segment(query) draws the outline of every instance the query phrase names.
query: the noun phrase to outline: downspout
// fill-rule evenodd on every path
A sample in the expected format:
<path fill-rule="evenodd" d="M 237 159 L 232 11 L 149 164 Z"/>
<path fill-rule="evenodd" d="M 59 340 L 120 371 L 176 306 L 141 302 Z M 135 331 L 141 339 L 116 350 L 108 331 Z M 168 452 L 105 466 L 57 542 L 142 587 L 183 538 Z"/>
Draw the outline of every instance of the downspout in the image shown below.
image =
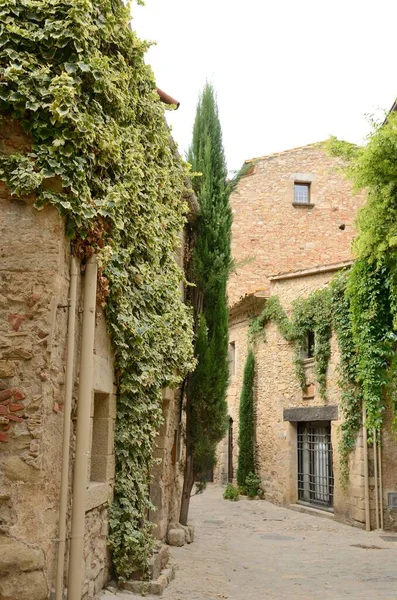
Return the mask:
<path fill-rule="evenodd" d="M 81 600 L 81 595 L 83 579 L 84 559 L 84 530 L 89 447 L 90 416 L 91 410 L 93 371 L 93 362 L 95 323 L 97 276 L 97 265 L 95 255 L 87 261 L 85 276 L 80 368 L 80 375 L 77 414 L 76 443 L 73 485 L 73 496 L 71 534 L 69 566 L 68 591 L 68 600 Z"/>
<path fill-rule="evenodd" d="M 377 450 L 377 432 L 375 428 L 373 431 L 373 447 L 374 469 L 374 485 L 375 503 L 376 529 L 378 530 L 380 526 L 379 519 L 379 508 L 378 485 L 378 473 Z"/>
<path fill-rule="evenodd" d="M 369 482 L 368 459 L 368 450 L 367 431 L 365 423 L 366 421 L 366 410 L 363 402 L 362 412 L 363 430 L 363 443 L 364 465 L 364 487 L 365 509 L 365 515 L 366 531 L 370 531 L 371 528 L 370 523 L 370 517 L 369 494 Z"/>
<path fill-rule="evenodd" d="M 63 588 L 65 549 L 66 544 L 68 485 L 70 446 L 71 413 L 72 407 L 73 377 L 75 337 L 75 327 L 77 288 L 77 265 L 75 257 L 71 256 L 70 280 L 69 303 L 67 344 L 66 377 L 63 431 L 62 460 L 60 497 L 59 522 L 59 531 L 57 563 L 55 590 L 55 600 L 62 600 L 63 596 Z"/>
<path fill-rule="evenodd" d="M 383 532 L 384 526 L 383 503 L 383 485 L 382 468 L 382 464 L 381 441 L 381 430 L 379 430 L 378 445 L 378 455 L 379 477 L 379 492 L 380 514 L 380 527 Z"/>

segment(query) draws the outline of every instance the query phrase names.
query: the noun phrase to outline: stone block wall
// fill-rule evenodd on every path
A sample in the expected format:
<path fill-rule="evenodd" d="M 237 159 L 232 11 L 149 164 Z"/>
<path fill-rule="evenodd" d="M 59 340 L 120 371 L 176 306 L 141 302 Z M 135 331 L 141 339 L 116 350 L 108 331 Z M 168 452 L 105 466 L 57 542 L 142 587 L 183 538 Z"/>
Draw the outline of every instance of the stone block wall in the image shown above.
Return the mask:
<path fill-rule="evenodd" d="M 296 375 L 294 361 L 294 345 L 285 340 L 274 323 L 270 322 L 266 327 L 264 335 L 258 338 L 255 345 L 256 371 L 254 395 L 256 406 L 256 431 L 255 448 L 257 465 L 266 499 L 278 504 L 290 505 L 297 502 L 297 423 L 284 421 L 284 409 L 340 406 L 340 390 L 338 386 L 338 371 L 339 353 L 335 334 L 331 341 L 331 357 L 327 373 L 327 397 L 325 401 L 319 396 L 314 374 L 314 363 L 309 358 L 305 360 L 306 379 L 310 393 L 303 393 Z M 334 513 L 336 519 L 358 527 L 365 527 L 364 480 L 364 457 L 362 431 L 358 436 L 355 449 L 351 454 L 349 461 L 350 479 L 346 489 L 342 487 L 340 479 L 340 459 L 338 451 L 339 431 L 342 416 L 339 409 L 339 419 L 331 421 L 331 437 L 333 449 L 334 491 Z M 229 386 L 228 401 L 229 413 L 234 422 L 234 444 L 233 455 L 234 475 L 236 475 L 238 452 L 238 415 L 244 365 L 248 349 L 248 328 L 253 312 L 249 299 L 240 303 L 238 307 L 231 310 L 229 328 L 229 339 L 236 342 L 236 373 Z M 385 529 L 396 529 L 396 511 L 387 509 L 388 493 L 397 490 L 397 454 L 392 431 L 391 415 L 388 411 L 383 432 L 382 459 L 383 473 L 383 498 Z M 279 296 L 284 309 L 290 313 L 293 301 L 299 297 L 306 297 L 312 292 L 329 284 L 334 273 L 319 273 L 300 277 L 278 280 L 270 283 L 270 294 Z M 218 461 L 216 471 L 216 480 L 223 484 L 227 482 L 228 464 L 228 441 L 227 437 L 218 445 Z M 375 528 L 376 523 L 375 508 L 375 484 L 372 446 L 368 447 L 371 520 L 371 527 Z"/>
<path fill-rule="evenodd" d="M 351 259 L 350 246 L 356 232 L 354 224 L 358 208 L 363 204 L 364 194 L 353 195 L 351 183 L 347 180 L 341 169 L 343 162 L 339 159 L 329 156 L 319 143 L 256 159 L 253 163 L 252 171 L 240 180 L 237 190 L 230 196 L 233 215 L 232 236 L 232 255 L 237 264 L 237 268 L 230 278 L 228 288 L 229 300 L 231 307 L 240 297 L 259 289 L 268 288 L 268 278 L 275 274 L 295 271 L 332 263 L 342 262 Z M 311 182 L 311 206 L 294 206 L 294 181 Z"/>
<path fill-rule="evenodd" d="M 155 508 L 150 514 L 150 521 L 155 524 L 154 534 L 158 540 L 164 541 L 167 534 L 168 526 L 171 521 L 178 522 L 179 518 L 183 480 L 183 472 L 181 468 L 182 444 L 182 426 L 180 420 L 180 391 L 167 388 L 163 391 L 163 415 L 164 421 L 158 433 L 154 455 L 155 463 L 152 472 L 152 481 L 150 491 L 151 500 Z"/>
<path fill-rule="evenodd" d="M 334 334 L 331 341 L 331 356 L 327 373 L 327 390 L 326 401 L 320 397 L 314 374 L 314 363 L 312 359 L 305 359 L 305 369 L 309 392 L 303 393 L 296 375 L 294 361 L 295 346 L 285 340 L 274 323 L 268 323 L 265 333 L 265 341 L 259 339 L 256 345 L 256 352 L 258 368 L 257 377 L 257 435 L 256 442 L 258 467 L 263 483 L 266 497 L 273 502 L 281 504 L 297 503 L 297 424 L 284 420 L 284 408 L 307 408 L 339 405 L 340 399 L 337 367 L 339 359 L 339 353 L 336 338 Z M 360 503 L 364 496 L 364 481 L 362 444 L 358 438 L 356 450 L 351 455 L 351 479 L 346 491 L 341 489 L 339 473 L 338 430 L 341 423 L 340 419 L 331 421 L 331 438 L 333 450 L 334 485 L 334 514 L 337 519 L 361 525 L 364 523 L 364 513 Z M 307 297 L 311 293 L 326 286 L 332 278 L 333 273 L 321 273 L 308 276 L 282 280 L 271 283 L 271 294 L 278 296 L 284 309 L 290 314 L 293 301 L 297 298 Z"/>
<path fill-rule="evenodd" d="M 239 405 L 244 373 L 244 369 L 248 351 L 248 332 L 250 321 L 254 317 L 258 316 L 264 305 L 264 299 L 260 298 L 250 297 L 240 304 L 236 306 L 230 311 L 229 324 L 229 342 L 234 343 L 235 351 L 235 372 L 231 377 L 227 395 L 228 415 L 233 419 L 233 474 L 235 480 L 237 473 L 238 447 L 239 417 Z M 228 480 L 228 462 L 229 442 L 228 433 L 217 447 L 216 463 L 214 470 L 214 481 L 222 484 L 226 484 Z"/>
<path fill-rule="evenodd" d="M 68 288 L 68 247 L 64 234 L 64 223 L 55 210 L 50 208 L 39 213 L 33 206 L 34 198 L 28 197 L 16 200 L 9 192 L 0 182 L 0 418 L 0 506 L 2 558 L 0 569 L 0 595 L 8 598 L 45 600 L 52 585 L 51 575 L 54 571 L 57 531 L 57 519 L 62 430 L 62 408 L 64 388 L 64 339 L 66 335 L 67 311 L 59 306 L 67 306 Z M 25 152 L 30 142 L 15 123 L 6 122 L 0 133 L 0 152 Z M 7 560 L 7 554 L 13 556 L 12 560 Z"/>
<path fill-rule="evenodd" d="M 14 198 L 0 181 L 0 596 L 12 600 L 45 600 L 54 586 L 58 534 L 60 479 L 62 456 L 63 408 L 65 389 L 66 345 L 69 293 L 70 248 L 65 236 L 65 222 L 52 206 L 40 211 L 34 209 L 34 197 Z M 97 482 L 88 481 L 85 547 L 85 581 L 84 598 L 91 598 L 108 578 L 109 558 L 106 546 L 107 524 L 107 503 L 112 497 L 114 474 L 114 452 L 113 437 L 116 403 L 111 346 L 103 319 L 99 319 L 96 328 L 93 391 L 108 395 L 108 413 L 102 417 L 107 422 L 106 455 L 98 458 L 105 461 L 104 480 Z M 5 120 L 0 131 L 0 152 L 24 152 L 29 149 L 29 141 L 16 122 Z M 73 457 L 75 414 L 79 375 L 79 354 L 81 330 L 82 275 L 78 282 L 78 311 L 76 323 L 73 408 L 71 441 L 71 462 Z M 70 467 L 70 483 L 72 476 L 72 461 Z"/>

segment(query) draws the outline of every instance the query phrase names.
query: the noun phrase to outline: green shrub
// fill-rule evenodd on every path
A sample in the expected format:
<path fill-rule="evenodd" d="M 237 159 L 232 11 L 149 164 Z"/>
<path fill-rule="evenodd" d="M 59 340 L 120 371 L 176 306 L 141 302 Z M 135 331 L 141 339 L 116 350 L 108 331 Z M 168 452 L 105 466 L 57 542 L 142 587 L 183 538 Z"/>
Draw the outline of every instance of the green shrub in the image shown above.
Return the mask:
<path fill-rule="evenodd" d="M 250 472 L 246 478 L 246 482 L 245 486 L 247 490 L 247 493 L 248 497 L 254 497 L 258 495 L 260 495 L 260 487 L 261 481 L 259 477 L 255 473 L 251 472 Z"/>
<path fill-rule="evenodd" d="M 233 484 L 228 484 L 225 490 L 223 495 L 224 499 L 236 501 L 240 500 L 239 499 L 239 489 L 232 485 Z"/>

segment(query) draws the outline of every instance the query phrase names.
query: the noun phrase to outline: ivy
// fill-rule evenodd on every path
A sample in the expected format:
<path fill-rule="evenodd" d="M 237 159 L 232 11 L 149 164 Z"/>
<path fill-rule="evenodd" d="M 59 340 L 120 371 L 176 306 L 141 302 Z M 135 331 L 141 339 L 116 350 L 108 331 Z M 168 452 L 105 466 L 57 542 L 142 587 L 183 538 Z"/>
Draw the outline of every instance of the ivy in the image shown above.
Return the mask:
<path fill-rule="evenodd" d="M 0 178 L 15 195 L 35 194 L 36 209 L 52 204 L 65 217 L 67 234 L 73 240 L 75 251 L 82 259 L 96 252 L 99 264 L 99 292 L 114 350 L 118 392 L 116 435 L 116 473 L 115 498 L 110 513 L 110 543 L 115 570 L 120 579 L 127 578 L 133 570 L 146 568 L 153 541 L 147 514 L 151 506 L 148 498 L 154 441 L 162 418 L 162 387 L 175 387 L 192 367 L 192 323 L 190 312 L 180 299 L 180 287 L 184 275 L 173 260 L 187 208 L 181 200 L 186 172 L 172 145 L 151 71 L 143 60 L 147 47 L 129 27 L 130 10 L 117 0 L 0 0 L 0 114 L 6 119 L 16 119 L 31 137 L 31 147 L 24 153 L 0 154 Z"/>
<path fill-rule="evenodd" d="M 397 420 L 397 415 L 394 392 L 395 386 L 397 327 L 397 163 L 396 159 L 397 139 L 397 113 L 391 113 L 385 123 L 375 123 L 366 146 L 352 151 L 351 146 L 334 139 L 329 150 L 344 157 L 348 161 L 347 173 L 354 182 L 356 189 L 366 189 L 368 199 L 358 216 L 359 234 L 354 245 L 356 259 L 347 281 L 346 294 L 349 304 L 353 341 L 357 355 L 356 382 L 360 386 L 362 400 L 367 414 L 366 426 L 371 440 L 373 433 L 382 427 L 386 406 L 389 402 L 393 410 L 395 428 Z M 359 409 L 358 404 L 355 408 L 357 421 Z"/>
<path fill-rule="evenodd" d="M 349 477 L 348 463 L 349 455 L 355 446 L 357 435 L 362 424 L 362 391 L 358 381 L 359 358 L 356 349 L 353 337 L 350 310 L 350 303 L 346 292 L 346 288 L 349 275 L 349 271 L 342 271 L 336 275 L 331 283 L 331 302 L 333 322 L 333 326 L 336 331 L 340 356 L 339 365 L 339 385 L 341 392 L 341 407 L 343 415 L 343 420 L 340 430 L 339 450 L 341 470 L 341 483 L 345 487 Z"/>
<path fill-rule="evenodd" d="M 309 332 L 314 332 L 315 343 L 314 348 L 314 357 L 315 373 L 321 397 L 326 398 L 326 376 L 330 355 L 330 342 L 332 334 L 331 294 L 328 287 L 315 292 L 305 299 L 299 298 L 293 303 L 291 319 L 285 312 L 277 295 L 269 298 L 262 312 L 257 319 L 252 322 L 250 329 L 251 336 L 257 335 L 266 325 L 270 321 L 274 321 L 283 337 L 289 342 L 295 343 L 295 356 L 294 360 L 297 377 L 302 389 L 306 389 L 306 380 L 302 358 L 306 345 Z"/>
<path fill-rule="evenodd" d="M 351 304 L 346 290 L 349 278 L 349 271 L 342 271 L 335 276 L 329 287 L 314 292 L 304 299 L 300 298 L 293 303 L 291 320 L 286 314 L 277 296 L 270 297 L 262 313 L 251 325 L 251 334 L 257 335 L 269 321 L 274 321 L 284 338 L 295 345 L 295 356 L 294 360 L 297 376 L 302 388 L 307 388 L 302 358 L 309 330 L 314 332 L 315 345 L 314 350 L 315 372 L 321 398 L 326 399 L 326 380 L 331 351 L 330 343 L 333 330 L 336 332 L 339 350 L 339 386 L 341 390 L 341 407 L 343 415 L 343 421 L 341 425 L 339 450 L 341 469 L 341 482 L 344 487 L 348 480 L 348 457 L 355 446 L 357 434 L 362 424 L 361 411 L 363 394 L 359 379 L 359 356 L 354 340 L 351 315 Z"/>

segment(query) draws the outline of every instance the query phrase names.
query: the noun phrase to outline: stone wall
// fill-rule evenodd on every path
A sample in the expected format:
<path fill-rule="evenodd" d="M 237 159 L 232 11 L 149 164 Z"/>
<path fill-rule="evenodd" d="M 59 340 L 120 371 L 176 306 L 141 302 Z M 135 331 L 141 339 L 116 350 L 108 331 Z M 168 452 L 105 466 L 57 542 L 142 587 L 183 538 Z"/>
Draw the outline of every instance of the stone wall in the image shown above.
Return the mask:
<path fill-rule="evenodd" d="M 69 243 L 66 239 L 64 222 L 55 209 L 50 206 L 39 212 L 33 207 L 34 197 L 14 199 L 0 182 L 0 474 L 0 596 L 12 600 L 45 600 L 54 586 L 57 545 L 65 379 L 70 257 Z M 104 444 L 103 457 L 99 452 L 94 459 L 105 465 L 100 482 L 89 480 L 87 488 L 87 510 L 85 548 L 85 597 L 90 598 L 107 579 L 109 563 L 106 545 L 107 519 L 107 502 L 112 496 L 114 473 L 114 436 L 115 403 L 112 354 L 103 319 L 99 319 L 96 330 L 93 391 L 104 393 L 108 398 L 105 413 L 99 416 L 98 423 Z M 25 152 L 29 147 L 29 141 L 15 122 L 5 121 L 0 133 L 0 152 Z M 78 311 L 75 344 L 75 381 L 73 422 L 74 426 L 77 393 L 81 319 Z M 71 444 L 71 460 L 73 455 L 74 429 L 72 425 Z M 82 303 L 80 280 L 78 306 Z"/>
<path fill-rule="evenodd" d="M 182 433 L 180 419 L 180 390 L 172 390 L 168 388 L 163 391 L 163 413 L 164 421 L 159 431 L 154 455 L 155 463 L 152 473 L 153 480 L 151 485 L 150 494 L 151 500 L 156 509 L 150 512 L 150 519 L 156 526 L 154 532 L 157 539 L 162 541 L 166 538 L 169 522 L 174 521 L 179 522 L 179 517 L 183 480 L 180 464 L 180 460 L 182 452 Z"/>
<path fill-rule="evenodd" d="M 233 474 L 235 480 L 237 469 L 238 445 L 239 419 L 239 404 L 245 366 L 248 350 L 248 335 L 249 323 L 252 318 L 258 316 L 264 305 L 264 299 L 260 298 L 250 297 L 236 306 L 230 311 L 229 322 L 229 342 L 234 343 L 235 351 L 235 372 L 232 374 L 227 394 L 228 414 L 231 418 L 233 422 L 232 426 L 233 436 Z M 216 464 L 214 470 L 214 481 L 224 484 L 228 482 L 228 462 L 229 434 L 227 434 L 223 441 L 218 445 L 217 451 Z"/>
<path fill-rule="evenodd" d="M 262 479 L 266 497 L 273 502 L 281 504 L 293 504 L 297 502 L 297 423 L 284 421 L 284 409 L 309 407 L 338 406 L 340 399 L 337 369 L 339 354 L 335 335 L 331 341 L 331 356 L 327 373 L 327 388 L 326 401 L 320 397 L 314 374 L 314 359 L 305 359 L 304 364 L 308 389 L 303 392 L 297 379 L 294 362 L 294 344 L 288 343 L 280 333 L 275 323 L 268 323 L 265 332 L 265 340 L 259 339 L 256 345 L 257 369 L 256 391 L 257 397 L 257 424 L 256 455 L 259 473 Z M 334 484 L 334 514 L 337 519 L 360 524 L 364 523 L 364 512 L 361 502 L 364 496 L 362 441 L 358 440 L 357 447 L 351 458 L 351 480 L 346 493 L 342 491 L 339 479 L 338 430 L 340 423 L 340 418 L 331 422 L 331 437 L 333 449 Z M 312 292 L 322 288 L 328 284 L 333 274 L 328 273 L 282 280 L 271 284 L 271 294 L 278 296 L 284 309 L 290 314 L 293 301 L 297 298 L 307 297 Z"/>
<path fill-rule="evenodd" d="M 236 476 L 238 448 L 238 413 L 244 366 L 248 348 L 247 334 L 255 295 L 278 295 L 285 310 L 290 312 L 293 301 L 327 285 L 340 265 L 349 263 L 352 259 L 350 247 L 355 234 L 354 223 L 358 209 L 365 200 L 364 194 L 353 195 L 351 185 L 343 175 L 341 161 L 328 156 L 320 143 L 252 160 L 252 169 L 241 180 L 231 199 L 233 213 L 232 254 L 238 266 L 229 283 L 230 318 L 229 341 L 235 343 L 236 371 L 232 377 L 228 392 L 229 415 L 233 418 L 233 463 Z M 266 326 L 265 338 L 259 338 L 255 345 L 257 370 L 254 393 L 256 408 L 256 459 L 266 498 L 279 504 L 294 504 L 297 500 L 297 423 L 285 420 L 284 409 L 308 408 L 339 407 L 340 391 L 337 384 L 338 346 L 334 335 L 331 344 L 331 358 L 327 374 L 327 400 L 322 401 L 315 381 L 313 359 L 305 359 L 304 364 L 308 387 L 304 395 L 295 373 L 293 344 L 286 342 L 273 322 Z M 341 414 L 331 424 L 335 483 L 334 510 L 336 518 L 358 526 L 364 524 L 364 472 L 362 435 L 358 436 L 356 447 L 350 458 L 350 481 L 346 490 L 342 489 L 339 479 L 338 433 Z M 391 438 L 390 418 L 384 430 L 383 462 L 384 488 L 383 501 L 387 505 L 387 491 L 397 490 L 397 456 Z M 228 476 L 228 437 L 218 446 L 217 480 L 225 484 Z M 310 182 L 310 204 L 294 205 L 294 182 Z M 369 448 L 371 523 L 375 524 L 373 462 Z M 385 523 L 390 527 L 394 525 L 394 514 L 385 509 Z M 261 301 L 256 297 L 257 310 Z"/>
<path fill-rule="evenodd" d="M 314 366 L 312 358 L 304 361 L 308 391 L 303 393 L 296 375 L 294 360 L 294 345 L 286 341 L 274 323 L 270 322 L 266 327 L 264 335 L 259 337 L 254 346 L 257 367 L 254 392 L 256 415 L 256 430 L 255 449 L 257 465 L 266 499 L 278 504 L 294 504 L 298 501 L 297 488 L 297 423 L 284 421 L 284 409 L 323 407 L 334 407 L 340 404 L 340 390 L 338 386 L 338 372 L 339 352 L 335 335 L 331 339 L 331 357 L 327 373 L 327 396 L 325 401 L 320 397 L 314 375 Z M 358 527 L 365 526 L 363 438 L 361 431 L 358 436 L 355 449 L 351 454 L 349 462 L 350 478 L 346 490 L 342 487 L 340 479 L 340 459 L 338 451 L 339 429 L 343 419 L 339 408 L 339 418 L 331 421 L 331 437 L 333 449 L 334 491 L 334 518 Z M 238 454 L 238 413 L 244 366 L 248 348 L 248 329 L 250 320 L 255 311 L 247 300 L 231 311 L 229 327 L 229 339 L 236 343 L 236 374 L 232 378 L 228 393 L 229 415 L 233 418 L 234 434 L 233 465 L 236 477 Z M 383 471 L 383 496 L 385 529 L 396 529 L 396 511 L 387 509 L 388 493 L 397 491 L 397 452 L 392 430 L 391 415 L 388 410 L 383 431 L 382 461 Z M 290 315 L 292 303 L 297 297 L 306 297 L 311 293 L 328 285 L 334 273 L 320 273 L 271 282 L 269 291 L 280 298 L 283 307 Z M 216 480 L 226 484 L 228 473 L 228 440 L 226 436 L 218 447 L 218 461 L 216 471 Z M 371 445 L 368 449 L 369 461 L 370 508 L 371 528 L 376 527 L 375 502 L 375 486 L 373 452 Z"/>
<path fill-rule="evenodd" d="M 319 143 L 256 159 L 251 173 L 241 179 L 236 191 L 230 196 L 233 215 L 232 236 L 232 255 L 238 266 L 235 273 L 230 278 L 228 289 L 230 305 L 234 304 L 240 297 L 259 289 L 268 288 L 268 278 L 273 275 L 333 263 L 342 262 L 351 259 L 350 246 L 355 234 L 354 223 L 357 211 L 364 201 L 364 194 L 353 195 L 351 183 L 346 179 L 341 170 L 342 163 L 340 159 L 329 157 Z M 311 184 L 311 206 L 294 206 L 294 181 L 305 181 Z"/>
<path fill-rule="evenodd" d="M 64 224 L 55 209 L 47 209 L 39 213 L 33 207 L 33 198 L 14 199 L 0 182 L 0 350 L 1 428 L 0 437 L 1 541 L 0 594 L 7 598 L 40 600 L 46 598 L 52 583 L 51 576 L 54 571 L 57 531 L 57 519 L 62 430 L 62 405 L 64 385 L 64 341 L 67 324 L 67 311 L 59 306 L 66 305 L 68 292 L 67 253 L 68 249 L 64 234 Z M 15 123 L 7 123 L 0 135 L 0 152 L 24 151 L 30 144 Z"/>

